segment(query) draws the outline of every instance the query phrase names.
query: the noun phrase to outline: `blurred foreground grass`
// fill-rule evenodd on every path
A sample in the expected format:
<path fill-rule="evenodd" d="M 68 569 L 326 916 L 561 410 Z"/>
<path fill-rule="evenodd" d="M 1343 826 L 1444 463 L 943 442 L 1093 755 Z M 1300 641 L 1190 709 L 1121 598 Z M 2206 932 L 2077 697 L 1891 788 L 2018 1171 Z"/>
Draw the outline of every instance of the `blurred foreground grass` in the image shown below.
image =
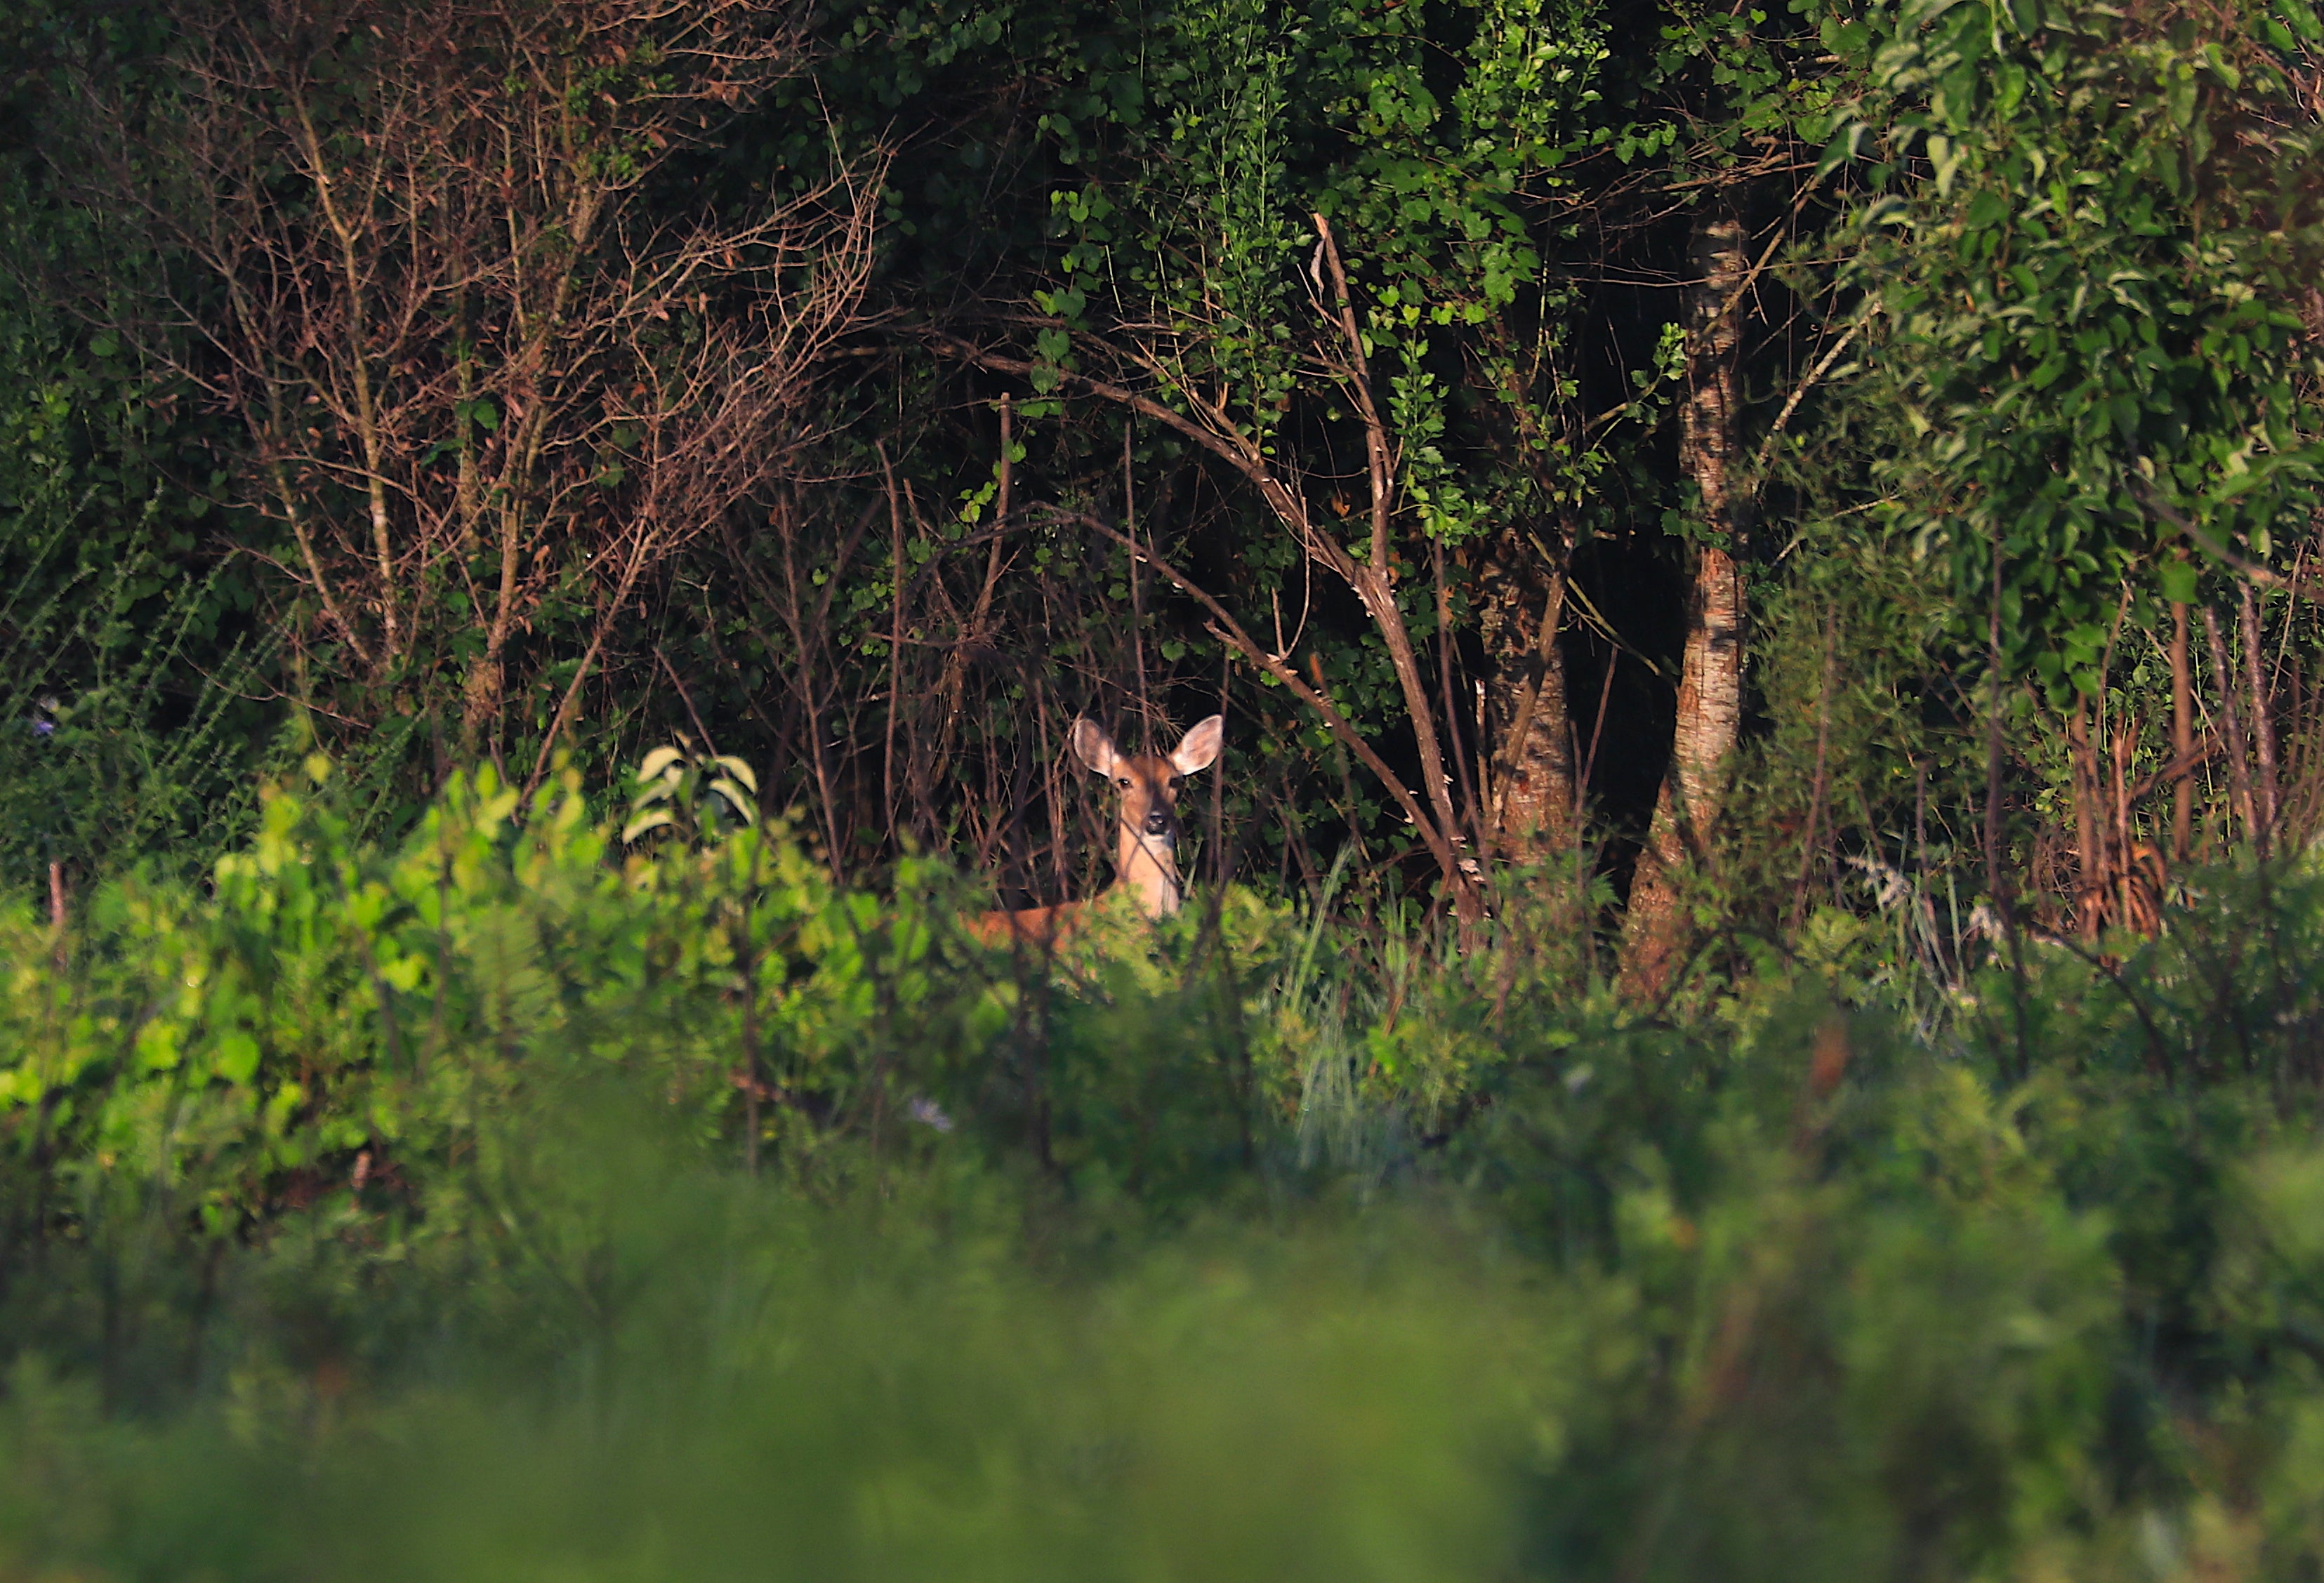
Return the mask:
<path fill-rule="evenodd" d="M 1512 907 L 1469 950 L 1360 907 L 1296 916 L 1235 894 L 1164 933 L 1050 961 L 978 950 L 959 934 L 948 877 L 912 868 L 881 898 L 839 889 L 780 832 L 738 831 L 624 855 L 567 792 L 529 823 L 492 782 L 461 783 L 401 846 L 357 841 L 321 792 L 272 795 L 261 836 L 200 888 L 127 879 L 90 897 L 61 937 L 27 916 L 1 924 L 0 1578 L 1712 1578 L 2316 1577 L 2324 1558 L 2324 1158 L 2313 1103 L 2324 1026 L 2324 884 L 2295 869 L 2218 879 L 2164 939 L 2093 962 L 2044 948 L 1900 996 L 1877 934 L 1823 920 L 1816 950 L 1648 1017 L 1610 999 L 1569 932 Z"/>
<path fill-rule="evenodd" d="M 1389 1239 L 1197 1235 L 1101 1275 L 1058 1274 L 1004 1229 L 990 1192 L 935 1180 L 873 1206 L 807 1207 L 724 1177 L 616 1170 L 576 1180 L 559 1212 L 602 1233 L 570 1271 L 545 1264 L 395 1294 L 433 1311 L 412 1350 L 360 1365 L 308 1330 L 242 1352 L 195 1401 L 152 1420 L 107 1423 L 94 1385 L 19 1362 L 5 1413 L 5 1563 L 10 1574 L 177 1578 L 746 1578 L 1473 1577 L 1505 1570 L 1517 1542 L 1512 1473 L 1557 1430 L 1585 1326 L 1470 1257 Z M 305 1247 L 254 1274 L 252 1325 L 265 1330 L 333 1283 Z"/>

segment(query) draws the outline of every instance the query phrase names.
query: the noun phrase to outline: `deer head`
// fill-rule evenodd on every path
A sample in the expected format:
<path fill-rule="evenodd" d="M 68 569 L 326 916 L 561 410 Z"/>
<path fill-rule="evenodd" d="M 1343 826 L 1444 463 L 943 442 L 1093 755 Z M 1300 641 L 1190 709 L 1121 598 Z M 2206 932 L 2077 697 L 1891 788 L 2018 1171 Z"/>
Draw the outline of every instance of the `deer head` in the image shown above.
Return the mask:
<path fill-rule="evenodd" d="M 1101 728 L 1087 719 L 1075 720 L 1071 738 L 1076 755 L 1089 769 L 1110 779 L 1118 796 L 1116 865 L 1119 883 L 1133 890 L 1149 916 L 1177 911 L 1183 892 L 1174 855 L 1180 829 L 1175 805 L 1185 778 L 1213 764 L 1222 749 L 1223 716 L 1213 715 L 1191 727 L 1168 756 L 1123 755 Z"/>

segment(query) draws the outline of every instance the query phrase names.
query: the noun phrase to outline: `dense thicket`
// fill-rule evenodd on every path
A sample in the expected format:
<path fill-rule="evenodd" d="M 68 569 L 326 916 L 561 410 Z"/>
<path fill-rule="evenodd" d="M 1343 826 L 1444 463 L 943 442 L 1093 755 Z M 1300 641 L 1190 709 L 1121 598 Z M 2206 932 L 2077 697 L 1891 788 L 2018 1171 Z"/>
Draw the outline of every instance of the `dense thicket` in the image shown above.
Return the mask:
<path fill-rule="evenodd" d="M 1802 0 L 1765 11 L 1572 0 L 21 0 L 0 32 L 0 1576 L 941 1571 L 1661 1576 L 2239 1572 L 2306 1578 L 2323 1563 L 2315 1302 L 2319 734 L 2324 26 L 2300 1 Z M 1135 751 L 1221 711 L 1226 752 L 1185 792 L 1186 909 L 1157 927 L 1103 915 L 1067 951 L 991 950 L 959 909 L 1091 895 L 1103 884 L 1113 815 L 1068 747 L 1077 716 Z"/>
<path fill-rule="evenodd" d="M 1047 897 L 1088 882 L 1060 769 L 1064 722 L 1089 712 L 1140 736 L 1222 703 L 1235 750 L 1213 815 L 1214 870 L 1315 886 L 1339 849 L 1472 915 L 1517 864 L 1581 862 L 1612 882 L 1633 985 L 1657 993 L 1693 947 L 1696 912 L 1775 924 L 1821 897 L 1863 907 L 1865 866 L 1950 880 L 2052 929 L 2143 922 L 2194 856 L 2295 836 L 2305 817 L 2315 206 L 2312 24 L 2301 9 L 1800 5 L 1770 16 L 1542 4 L 792 11 L 773 1 L 545 9 L 510 0 L 373 7 L 281 2 L 254 6 L 21 9 L 12 28 L 10 603 L 18 740 L 11 885 L 109 871 L 165 834 L 190 857 L 217 846 L 218 794 L 278 741 L 318 739 L 360 774 L 392 829 L 454 764 L 485 756 L 534 785 L 562 746 L 607 764 L 681 728 L 763 767 L 770 805 L 803 807 L 844 873 L 941 845 Z"/>
<path fill-rule="evenodd" d="M 1826 914 L 1784 964 L 1665 1019 L 1641 1017 L 1605 989 L 1557 916 L 1508 910 L 1463 943 L 1417 920 L 1292 914 L 1240 888 L 1155 935 L 1132 921 L 1050 962 L 974 943 L 946 868 L 915 860 L 881 896 L 840 887 L 793 834 L 684 819 L 618 861 L 570 775 L 519 825 L 516 790 L 463 776 L 398 844 L 361 842 L 320 759 L 203 888 L 146 879 L 103 887 L 67 938 L 21 916 L 5 937 L 0 1433 L 0 1566 L 20 1577 L 892 1576 L 897 1570 L 1141 1577 L 2307 1576 L 2320 1560 L 2317 1085 L 2324 895 L 2314 877 L 2210 875 L 2209 906 L 2117 963 L 2043 945 L 1972 973 L 1917 1022 L 1891 944 Z"/>

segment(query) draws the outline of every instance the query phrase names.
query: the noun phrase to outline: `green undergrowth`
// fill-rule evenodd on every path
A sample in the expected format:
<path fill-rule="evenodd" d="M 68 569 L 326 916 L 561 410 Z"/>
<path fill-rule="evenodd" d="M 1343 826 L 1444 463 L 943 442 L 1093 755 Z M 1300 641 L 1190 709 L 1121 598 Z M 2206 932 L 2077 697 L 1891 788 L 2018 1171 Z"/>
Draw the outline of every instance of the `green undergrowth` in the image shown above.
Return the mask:
<path fill-rule="evenodd" d="M 2324 1043 L 2324 884 L 2298 867 L 2213 877 L 2161 940 L 2089 953 L 2027 939 L 1903 997 L 1879 930 L 1828 918 L 1803 933 L 1814 951 L 1641 1010 L 1597 984 L 1555 898 L 1510 897 L 1465 942 L 1364 897 L 1303 910 L 1213 893 L 1157 933 L 1102 929 L 1058 956 L 982 947 L 960 924 L 975 896 L 938 864 L 906 864 L 881 896 L 839 888 L 787 830 L 682 821 L 626 847 L 564 779 L 527 818 L 489 773 L 457 780 L 401 843 L 358 839 L 320 762 L 204 884 L 132 876 L 91 891 L 61 934 L 29 912 L 0 923 L 0 1578 L 1239 1578 L 2314 1577 L 2324 1542 L 2324 1155 L 2312 1102 Z"/>

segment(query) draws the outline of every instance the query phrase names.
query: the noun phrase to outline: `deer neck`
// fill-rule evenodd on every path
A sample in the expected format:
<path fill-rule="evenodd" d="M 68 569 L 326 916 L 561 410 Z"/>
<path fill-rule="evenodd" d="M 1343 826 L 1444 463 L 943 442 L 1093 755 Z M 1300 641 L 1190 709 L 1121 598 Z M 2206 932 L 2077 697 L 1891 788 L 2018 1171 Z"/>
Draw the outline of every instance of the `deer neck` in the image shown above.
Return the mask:
<path fill-rule="evenodd" d="M 1182 883 L 1175 859 L 1175 845 L 1169 837 L 1142 835 L 1126 824 L 1118 828 L 1115 888 L 1131 894 L 1141 914 L 1148 917 L 1165 916 L 1178 911 L 1184 896 Z"/>

